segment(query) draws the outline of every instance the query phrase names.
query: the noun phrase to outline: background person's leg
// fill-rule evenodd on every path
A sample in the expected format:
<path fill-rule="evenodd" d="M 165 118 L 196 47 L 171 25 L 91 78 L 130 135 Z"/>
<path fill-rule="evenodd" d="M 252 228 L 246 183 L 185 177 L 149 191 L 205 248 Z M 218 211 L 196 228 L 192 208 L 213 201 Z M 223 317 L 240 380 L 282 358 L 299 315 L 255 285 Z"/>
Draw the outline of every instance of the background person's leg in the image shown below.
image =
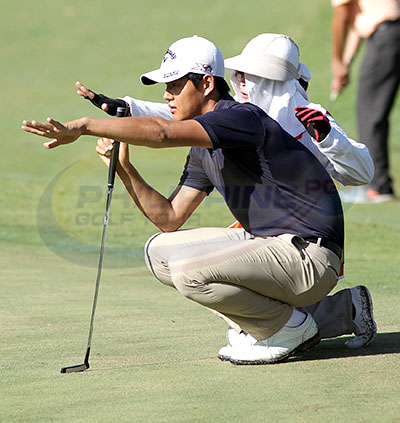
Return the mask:
<path fill-rule="evenodd" d="M 375 169 L 375 175 L 369 187 L 381 194 L 393 194 L 393 189 L 389 169 L 388 139 L 389 133 L 389 116 L 398 89 L 400 78 L 400 24 L 390 25 L 383 24 L 366 42 L 366 52 L 360 72 L 357 103 L 357 116 L 359 136 L 359 141 L 366 144 L 374 161 Z"/>

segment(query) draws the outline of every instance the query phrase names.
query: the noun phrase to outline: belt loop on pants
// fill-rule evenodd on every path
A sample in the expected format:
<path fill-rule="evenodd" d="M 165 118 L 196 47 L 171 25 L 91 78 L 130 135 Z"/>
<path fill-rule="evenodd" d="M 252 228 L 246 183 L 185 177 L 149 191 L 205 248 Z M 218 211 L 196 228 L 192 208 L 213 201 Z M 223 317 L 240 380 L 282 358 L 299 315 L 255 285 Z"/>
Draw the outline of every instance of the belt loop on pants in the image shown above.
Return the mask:
<path fill-rule="evenodd" d="M 343 258 L 343 249 L 336 243 L 326 238 L 318 238 L 314 237 L 316 238 L 304 238 L 305 241 L 317 244 L 318 246 L 323 247 L 328 249 L 336 255 L 338 256 L 338 257 L 342 262 Z"/>

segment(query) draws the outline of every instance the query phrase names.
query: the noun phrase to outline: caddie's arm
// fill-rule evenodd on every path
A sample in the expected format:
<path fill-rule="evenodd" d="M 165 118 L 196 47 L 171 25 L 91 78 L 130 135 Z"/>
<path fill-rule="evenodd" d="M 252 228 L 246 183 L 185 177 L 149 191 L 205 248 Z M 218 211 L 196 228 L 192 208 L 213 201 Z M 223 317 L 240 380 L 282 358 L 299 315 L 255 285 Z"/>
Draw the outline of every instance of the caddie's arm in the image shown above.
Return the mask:
<path fill-rule="evenodd" d="M 169 121 L 159 118 L 149 117 L 96 119 L 85 117 L 63 124 L 51 118 L 47 118 L 47 123 L 23 120 L 22 130 L 50 139 L 51 141 L 44 143 L 44 147 L 49 149 L 76 141 L 81 135 L 86 135 L 112 139 L 129 144 L 157 148 L 185 147 L 189 146 L 205 148 L 212 148 L 212 143 L 210 137 L 200 123 L 194 120 L 174 121 Z"/>
<path fill-rule="evenodd" d="M 117 168 L 117 174 L 132 199 L 141 212 L 155 225 L 163 232 L 169 232 L 177 230 L 183 225 L 206 196 L 205 192 L 186 186 L 179 186 L 170 198 L 166 198 L 149 185 L 142 177 L 133 165 L 129 162 L 129 150 L 127 144 L 121 142 L 119 153 L 119 162 Z M 113 141 L 108 139 L 99 139 L 96 149 L 99 156 L 104 163 L 109 166 L 109 158 L 112 147 Z"/>
<path fill-rule="evenodd" d="M 111 98 L 102 94 L 98 94 L 89 89 L 78 81 L 76 82 L 77 94 L 88 100 L 97 107 L 102 109 L 105 112 L 115 117 L 118 107 L 122 107 L 127 108 L 126 116 L 141 117 L 149 116 L 158 117 L 168 120 L 173 120 L 172 115 L 168 106 L 167 103 L 160 103 L 136 99 L 129 96 L 126 96 L 122 98 Z"/>
<path fill-rule="evenodd" d="M 78 81 L 77 81 L 75 85 L 77 89 L 77 94 L 90 101 L 92 104 L 101 109 L 109 115 L 116 116 L 118 107 L 122 107 L 127 110 L 125 116 L 131 116 L 129 104 L 122 99 L 116 99 L 105 96 L 106 95 L 96 93 L 86 87 Z"/>

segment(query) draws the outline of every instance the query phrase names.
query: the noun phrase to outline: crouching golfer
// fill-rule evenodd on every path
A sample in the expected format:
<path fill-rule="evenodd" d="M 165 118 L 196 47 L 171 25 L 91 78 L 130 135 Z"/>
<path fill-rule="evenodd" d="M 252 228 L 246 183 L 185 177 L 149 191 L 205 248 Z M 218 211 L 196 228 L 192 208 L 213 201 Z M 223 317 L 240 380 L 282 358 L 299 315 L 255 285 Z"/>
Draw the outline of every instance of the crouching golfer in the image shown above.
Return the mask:
<path fill-rule="evenodd" d="M 133 200 L 146 217 L 162 231 L 146 243 L 146 261 L 151 271 L 161 282 L 174 287 L 187 298 L 215 311 L 238 330 L 247 333 L 246 342 L 241 342 L 231 348 L 228 359 L 234 364 L 264 364 L 278 362 L 296 353 L 305 351 L 317 344 L 320 338 L 316 324 L 311 315 L 296 310 L 295 306 L 307 306 L 323 299 L 335 287 L 342 262 L 343 218 L 340 200 L 330 176 L 312 153 L 288 134 L 258 107 L 249 103 L 238 104 L 228 94 L 229 89 L 224 79 L 224 59 L 217 47 L 206 39 L 196 36 L 179 40 L 169 47 L 159 69 L 142 75 L 141 80 L 146 85 L 161 82 L 166 84 L 164 99 L 168 102 L 174 121 L 149 117 L 110 119 L 83 118 L 63 124 L 51 119 L 46 123 L 24 121 L 23 130 L 53 139 L 43 145 L 48 148 L 73 142 L 82 135 L 104 137 L 98 141 L 97 152 L 107 165 L 113 140 L 122 141 L 117 173 Z M 127 144 L 159 148 L 191 146 L 181 179 L 173 195 L 167 199 L 148 185 L 130 162 Z M 215 188 L 221 194 L 233 215 L 242 225 L 249 235 L 238 237 L 235 230 L 220 228 L 201 228 L 177 232 L 204 199 Z M 168 261 L 159 262 L 155 256 L 164 246 L 169 250 L 172 244 L 175 248 L 167 255 Z"/>

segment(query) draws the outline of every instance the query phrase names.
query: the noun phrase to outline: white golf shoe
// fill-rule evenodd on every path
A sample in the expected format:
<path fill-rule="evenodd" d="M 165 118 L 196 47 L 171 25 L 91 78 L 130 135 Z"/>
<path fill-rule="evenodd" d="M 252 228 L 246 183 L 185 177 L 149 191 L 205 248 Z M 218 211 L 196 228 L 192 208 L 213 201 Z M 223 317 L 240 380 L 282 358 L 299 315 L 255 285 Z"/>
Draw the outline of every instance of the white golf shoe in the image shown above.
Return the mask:
<path fill-rule="evenodd" d="M 248 345 L 249 346 L 256 342 L 257 342 L 252 336 L 243 331 L 239 333 L 233 328 L 229 327 L 227 331 L 227 338 L 228 344 L 220 349 L 218 354 L 218 358 L 222 361 L 228 361 L 231 357 L 232 349 L 239 346 L 244 346 Z"/>
<path fill-rule="evenodd" d="M 231 348 L 229 361 L 234 364 L 239 365 L 251 365 L 270 364 L 282 361 L 287 358 L 295 354 L 299 351 L 303 352 L 308 350 L 320 342 L 320 337 L 317 326 L 311 314 L 307 313 L 307 317 L 303 323 L 297 327 L 287 327 L 285 326 L 272 336 L 264 340 L 258 340 L 247 338 L 250 344 L 244 345 L 239 345 Z"/>
<path fill-rule="evenodd" d="M 355 309 L 355 317 L 353 320 L 353 332 L 357 335 L 345 343 L 348 348 L 353 349 L 364 347 L 370 344 L 376 336 L 377 328 L 373 315 L 373 306 L 371 296 L 369 290 L 364 286 L 358 286 L 350 289 L 352 298 L 352 302 Z"/>

